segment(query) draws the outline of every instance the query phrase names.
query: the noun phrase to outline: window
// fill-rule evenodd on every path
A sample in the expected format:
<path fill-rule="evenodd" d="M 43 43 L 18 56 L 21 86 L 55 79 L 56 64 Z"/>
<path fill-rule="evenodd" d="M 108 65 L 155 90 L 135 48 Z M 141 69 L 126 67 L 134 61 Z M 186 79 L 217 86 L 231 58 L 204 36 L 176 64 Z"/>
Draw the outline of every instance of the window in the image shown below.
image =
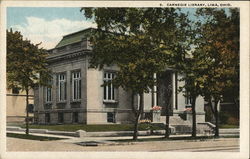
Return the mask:
<path fill-rule="evenodd" d="M 48 87 L 46 87 L 46 102 L 51 102 L 52 100 L 52 88 Z"/>
<path fill-rule="evenodd" d="M 45 123 L 50 123 L 50 114 L 49 113 L 45 113 Z"/>
<path fill-rule="evenodd" d="M 62 113 L 58 113 L 58 123 L 63 123 L 64 121 L 64 114 Z"/>
<path fill-rule="evenodd" d="M 78 123 L 78 112 L 73 112 L 73 118 L 72 116 L 73 120 L 73 123 Z"/>
<path fill-rule="evenodd" d="M 65 101 L 66 99 L 66 78 L 65 74 L 59 74 L 58 77 L 58 100 L 61 101 Z"/>
<path fill-rule="evenodd" d="M 113 112 L 108 112 L 107 115 L 107 122 L 115 123 L 115 113 Z"/>
<path fill-rule="evenodd" d="M 112 83 L 108 83 L 105 87 L 104 85 L 104 101 L 114 101 L 115 99 L 115 90 Z M 114 79 L 115 75 L 114 73 L 106 73 L 108 72 L 104 73 L 104 81 L 105 83 L 113 81 L 111 80 Z"/>
<path fill-rule="evenodd" d="M 191 99 L 190 92 L 186 92 L 185 98 L 185 102 L 186 106 L 191 106 Z"/>
<path fill-rule="evenodd" d="M 34 113 L 34 105 L 32 104 L 28 104 L 28 112 L 30 113 Z"/>
<path fill-rule="evenodd" d="M 19 90 L 21 89 L 15 87 L 15 88 L 12 89 L 12 94 L 19 94 Z"/>
<path fill-rule="evenodd" d="M 72 75 L 72 93 L 73 91 L 72 95 L 73 101 L 78 100 L 82 99 L 81 98 L 81 76 L 80 72 L 73 72 Z"/>

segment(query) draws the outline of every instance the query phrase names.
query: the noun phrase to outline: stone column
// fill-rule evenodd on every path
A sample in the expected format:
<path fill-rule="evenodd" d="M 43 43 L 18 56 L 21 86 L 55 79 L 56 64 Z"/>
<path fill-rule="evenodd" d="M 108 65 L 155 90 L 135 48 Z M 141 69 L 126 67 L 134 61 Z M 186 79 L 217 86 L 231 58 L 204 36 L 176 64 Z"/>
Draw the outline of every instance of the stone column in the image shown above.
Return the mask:
<path fill-rule="evenodd" d="M 57 74 L 53 74 L 52 77 L 52 109 L 55 109 L 57 104 Z"/>
<path fill-rule="evenodd" d="M 38 98 L 39 102 L 39 106 L 38 110 L 41 111 L 45 110 L 44 109 L 44 87 L 43 86 L 39 86 L 38 90 L 39 88 L 39 100 Z"/>
<path fill-rule="evenodd" d="M 172 74 L 172 101 L 173 109 L 176 109 L 176 75 L 174 71 Z"/>
<path fill-rule="evenodd" d="M 157 88 L 156 83 L 153 88 L 153 106 L 156 106 L 157 104 Z M 154 79 L 158 78 L 157 77 L 155 72 L 153 76 L 154 76 Z"/>
<path fill-rule="evenodd" d="M 71 100 L 71 88 L 72 90 L 71 84 L 71 80 L 70 82 L 71 78 L 71 72 L 68 70 L 67 69 L 66 76 L 66 107 L 64 108 L 68 109 L 71 108 L 70 102 Z"/>

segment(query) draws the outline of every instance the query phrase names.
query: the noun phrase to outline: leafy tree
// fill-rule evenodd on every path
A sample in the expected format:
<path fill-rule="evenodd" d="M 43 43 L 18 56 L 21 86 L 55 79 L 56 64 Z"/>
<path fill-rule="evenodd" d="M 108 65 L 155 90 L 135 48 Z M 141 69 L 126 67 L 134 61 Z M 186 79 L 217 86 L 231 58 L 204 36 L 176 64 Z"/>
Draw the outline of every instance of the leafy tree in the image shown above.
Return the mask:
<path fill-rule="evenodd" d="M 138 121 L 143 111 L 143 93 L 148 92 L 157 83 L 153 76 L 154 73 L 158 74 L 166 70 L 167 67 L 173 67 L 175 59 L 181 57 L 176 55 L 183 53 L 187 47 L 186 42 L 188 34 L 184 34 L 188 25 L 185 13 L 180 13 L 178 9 L 170 8 L 82 8 L 81 11 L 83 11 L 85 16 L 90 19 L 93 18 L 97 24 L 98 30 L 92 39 L 93 47 L 93 51 L 90 55 L 90 62 L 92 67 L 101 69 L 106 65 L 117 65 L 119 69 L 114 80 L 112 81 L 116 87 L 120 87 L 135 94 L 139 94 L 141 101 L 138 109 L 132 105 L 132 109 L 135 113 L 135 122 L 133 139 L 137 140 Z M 167 112 L 166 137 L 168 137 L 169 124 L 168 121 L 169 115 Z"/>
<path fill-rule="evenodd" d="M 225 12 L 225 10 L 212 8 L 202 8 L 197 10 L 197 16 L 202 17 L 203 21 L 198 22 L 197 25 L 199 29 L 195 30 L 198 32 L 196 40 L 196 52 L 200 54 L 198 58 L 205 60 L 204 66 L 204 70 L 201 74 L 203 79 L 203 88 L 202 93 L 205 97 L 209 104 L 214 115 L 216 121 L 215 122 L 216 127 L 215 132 L 215 136 L 218 137 L 219 135 L 219 126 L 218 103 L 222 100 L 222 96 L 227 90 L 232 90 L 234 98 L 238 98 L 239 94 L 239 28 L 239 9 L 230 9 L 228 13 Z"/>
<path fill-rule="evenodd" d="M 49 72 L 46 67 L 46 58 L 47 54 L 45 50 L 38 48 L 39 44 L 34 45 L 28 40 L 24 40 L 20 32 L 17 31 L 13 32 L 11 28 L 9 32 L 7 29 L 7 85 L 9 89 L 18 88 L 26 92 L 26 134 L 29 134 L 29 114 L 28 109 L 29 101 L 28 99 L 29 95 L 29 91 L 40 84 L 43 85 L 47 85 L 48 81 L 51 77 Z"/>
<path fill-rule="evenodd" d="M 204 70 L 204 66 L 205 62 L 202 58 L 199 58 L 199 53 L 195 51 L 192 51 L 188 53 L 190 54 L 186 54 L 185 58 L 181 61 L 177 62 L 179 63 L 177 67 L 177 68 L 182 75 L 181 81 L 185 81 L 185 83 L 183 86 L 179 87 L 179 91 L 184 91 L 185 93 L 185 97 L 189 99 L 190 99 L 192 111 L 192 137 L 196 137 L 197 131 L 196 133 L 197 128 L 196 123 L 196 100 L 198 96 L 202 94 L 202 92 L 201 92 L 204 87 L 204 80 L 202 76 L 202 71 Z"/>

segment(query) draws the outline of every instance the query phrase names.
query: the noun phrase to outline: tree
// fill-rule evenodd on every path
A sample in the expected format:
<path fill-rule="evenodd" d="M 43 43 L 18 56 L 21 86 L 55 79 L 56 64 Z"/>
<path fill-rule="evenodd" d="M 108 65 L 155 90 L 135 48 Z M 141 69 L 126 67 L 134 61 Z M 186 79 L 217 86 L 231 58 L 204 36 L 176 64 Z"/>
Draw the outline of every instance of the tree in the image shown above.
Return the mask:
<path fill-rule="evenodd" d="M 182 53 L 185 47 L 178 47 L 184 45 L 188 35 L 183 33 L 188 25 L 186 19 L 186 15 L 173 8 L 82 8 L 81 11 L 83 11 L 86 18 L 92 19 L 97 23 L 98 31 L 92 38 L 93 48 L 92 54 L 90 56 L 90 62 L 92 67 L 101 69 L 106 65 L 117 65 L 119 69 L 114 80 L 112 82 L 116 87 L 120 87 L 135 94 L 139 94 L 141 101 L 138 109 L 132 105 L 132 109 L 135 113 L 135 122 L 133 139 L 137 140 L 138 122 L 140 116 L 143 112 L 143 93 L 148 92 L 156 84 L 156 80 L 153 76 L 154 73 L 158 74 L 165 70 L 168 67 L 173 67 L 174 58 L 180 57 L 174 54 Z M 169 127 L 169 122 L 166 125 L 166 130 L 168 133 Z"/>
<path fill-rule="evenodd" d="M 204 68 L 204 62 L 202 58 L 199 58 L 199 53 L 195 52 L 197 51 L 192 51 L 188 53 L 190 54 L 186 54 L 186 56 L 183 60 L 178 62 L 178 64 L 177 68 L 182 75 L 181 81 L 185 81 L 185 83 L 183 86 L 179 87 L 179 91 L 184 91 L 185 93 L 185 97 L 189 99 L 190 99 L 192 111 L 192 137 L 196 137 L 196 132 L 197 128 L 196 127 L 196 100 L 199 95 L 201 95 L 201 91 L 204 86 L 204 78 L 203 78 L 201 73 L 203 72 Z"/>
<path fill-rule="evenodd" d="M 203 8 L 197 10 L 197 16 L 201 16 L 204 20 L 203 22 L 197 22 L 197 28 L 198 35 L 196 39 L 196 52 L 199 53 L 199 58 L 203 58 L 203 61 L 206 61 L 206 67 L 201 74 L 203 78 L 204 87 L 202 93 L 205 97 L 209 104 L 214 115 L 216 128 L 215 129 L 215 137 L 219 137 L 219 118 L 218 105 L 226 91 L 233 90 L 233 94 L 234 98 L 238 98 L 239 94 L 239 9 L 230 9 L 228 13 L 225 12 L 225 10 L 212 8 Z"/>
<path fill-rule="evenodd" d="M 13 32 L 11 28 L 9 32 L 7 29 L 7 85 L 9 89 L 19 88 L 24 91 L 25 91 L 26 95 L 26 120 L 25 118 L 26 126 L 26 134 L 29 134 L 29 114 L 28 110 L 29 100 L 28 101 L 29 94 L 29 90 L 39 85 L 47 85 L 47 84 L 51 77 L 49 71 L 46 66 L 46 58 L 47 54 L 45 50 L 38 48 L 39 44 L 34 45 L 28 40 L 24 40 L 20 32 L 17 31 Z"/>

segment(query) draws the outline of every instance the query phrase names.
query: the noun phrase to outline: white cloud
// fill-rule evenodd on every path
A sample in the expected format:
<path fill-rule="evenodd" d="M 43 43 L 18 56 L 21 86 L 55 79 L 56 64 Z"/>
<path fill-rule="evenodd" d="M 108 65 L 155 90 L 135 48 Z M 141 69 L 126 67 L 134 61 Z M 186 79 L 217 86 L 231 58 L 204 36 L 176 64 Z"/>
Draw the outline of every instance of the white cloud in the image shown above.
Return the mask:
<path fill-rule="evenodd" d="M 74 21 L 66 19 L 62 19 L 46 20 L 42 18 L 34 17 L 28 17 L 26 18 L 27 22 L 19 25 L 12 26 L 13 30 L 21 31 L 22 35 L 33 43 L 38 43 L 42 42 L 41 46 L 46 49 L 50 49 L 56 46 L 57 43 L 61 40 L 62 36 L 71 33 L 90 27 L 95 27 L 96 29 L 96 24 L 92 22 L 86 21 Z"/>

